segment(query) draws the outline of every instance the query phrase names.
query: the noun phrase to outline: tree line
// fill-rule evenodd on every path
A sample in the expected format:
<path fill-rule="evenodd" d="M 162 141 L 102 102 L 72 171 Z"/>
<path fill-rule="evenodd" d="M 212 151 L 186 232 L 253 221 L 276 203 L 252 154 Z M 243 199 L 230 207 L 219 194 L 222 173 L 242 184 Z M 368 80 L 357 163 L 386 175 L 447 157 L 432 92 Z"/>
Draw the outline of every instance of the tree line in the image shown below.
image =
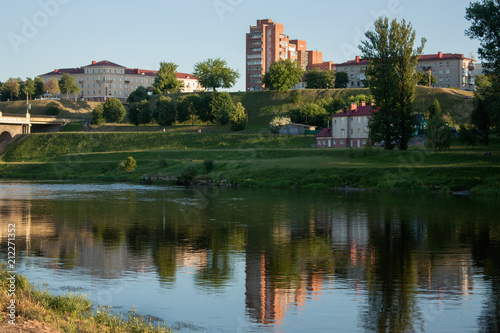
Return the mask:
<path fill-rule="evenodd" d="M 9 78 L 5 83 L 0 83 L 1 99 L 3 101 L 26 100 L 42 98 L 46 93 L 53 97 L 57 96 L 60 94 L 65 94 L 68 101 L 70 93 L 75 96 L 80 92 L 80 89 L 76 83 L 74 78 L 67 73 L 63 73 L 62 78 L 58 81 L 55 77 L 45 83 L 40 77 L 31 78 L 27 77 L 24 81 L 19 78 Z"/>

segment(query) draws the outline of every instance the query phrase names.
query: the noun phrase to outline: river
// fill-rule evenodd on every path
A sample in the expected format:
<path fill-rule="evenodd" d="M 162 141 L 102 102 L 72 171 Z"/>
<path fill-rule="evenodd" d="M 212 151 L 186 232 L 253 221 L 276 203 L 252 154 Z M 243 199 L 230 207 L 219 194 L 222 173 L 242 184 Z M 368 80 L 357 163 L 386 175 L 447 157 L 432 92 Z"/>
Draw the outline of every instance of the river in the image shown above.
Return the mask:
<path fill-rule="evenodd" d="M 97 304 L 110 305 L 115 313 L 125 313 L 134 307 L 137 313 L 151 316 L 180 332 L 498 332 L 500 328 L 500 213 L 499 199 L 377 193 L 313 192 L 261 189 L 194 188 L 129 184 L 95 184 L 4 182 L 0 183 L 0 255 L 4 261 L 7 256 L 7 224 L 16 224 L 16 268 L 32 282 L 57 294 L 83 293 Z"/>

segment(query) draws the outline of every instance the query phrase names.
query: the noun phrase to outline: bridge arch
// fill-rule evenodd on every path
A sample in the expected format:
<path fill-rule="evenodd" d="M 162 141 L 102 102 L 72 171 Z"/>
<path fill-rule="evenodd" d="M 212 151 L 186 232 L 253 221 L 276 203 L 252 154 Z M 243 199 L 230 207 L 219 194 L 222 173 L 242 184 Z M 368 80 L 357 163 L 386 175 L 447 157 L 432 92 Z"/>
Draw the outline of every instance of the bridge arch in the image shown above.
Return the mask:
<path fill-rule="evenodd" d="M 12 138 L 12 136 L 10 132 L 8 131 L 3 131 L 2 133 L 1 131 L 0 138 L 0 143 L 5 142 L 7 142 L 11 140 Z"/>

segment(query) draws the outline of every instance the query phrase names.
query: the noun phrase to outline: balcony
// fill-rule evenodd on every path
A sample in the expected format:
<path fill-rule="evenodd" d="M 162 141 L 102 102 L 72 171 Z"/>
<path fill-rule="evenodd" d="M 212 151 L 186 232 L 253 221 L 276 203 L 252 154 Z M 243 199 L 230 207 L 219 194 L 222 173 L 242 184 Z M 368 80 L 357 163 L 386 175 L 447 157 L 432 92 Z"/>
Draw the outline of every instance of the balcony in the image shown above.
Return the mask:
<path fill-rule="evenodd" d="M 471 62 L 470 64 L 469 62 L 468 69 L 471 71 L 475 70 L 475 63 Z"/>

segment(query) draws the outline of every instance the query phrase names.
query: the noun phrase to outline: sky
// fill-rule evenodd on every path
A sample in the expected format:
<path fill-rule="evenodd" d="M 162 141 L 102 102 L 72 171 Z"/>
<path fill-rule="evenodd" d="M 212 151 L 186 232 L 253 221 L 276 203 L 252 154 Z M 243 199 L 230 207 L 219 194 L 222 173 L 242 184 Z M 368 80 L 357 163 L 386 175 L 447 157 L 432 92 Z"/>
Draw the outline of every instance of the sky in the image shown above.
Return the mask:
<path fill-rule="evenodd" d="M 108 60 L 126 67 L 157 70 L 161 61 L 172 62 L 178 65 L 178 72 L 192 73 L 194 65 L 209 58 L 224 58 L 228 66 L 239 71 L 241 77 L 230 91 L 245 91 L 245 37 L 251 25 L 256 25 L 256 19 L 269 19 L 284 24 L 285 33 L 292 39 L 306 40 L 308 50 L 323 51 L 323 60 L 339 63 L 354 59 L 360 53 L 358 46 L 363 39 L 366 31 L 373 30 L 373 22 L 380 16 L 411 22 L 416 33 L 418 46 L 422 37 L 428 39 L 423 53 L 460 53 L 469 58 L 472 51 L 476 57 L 480 41 L 468 39 L 463 32 L 471 25 L 464 17 L 470 0 L 362 0 L 350 1 L 322 0 L 200 0 L 168 1 L 150 0 L 137 1 L 125 0 L 24 0 L 10 1 L 2 6 L 0 21 L 3 26 L 0 45 L 0 81 L 4 82 L 10 77 L 35 77 L 58 68 L 73 68 L 87 65 L 94 61 Z"/>

